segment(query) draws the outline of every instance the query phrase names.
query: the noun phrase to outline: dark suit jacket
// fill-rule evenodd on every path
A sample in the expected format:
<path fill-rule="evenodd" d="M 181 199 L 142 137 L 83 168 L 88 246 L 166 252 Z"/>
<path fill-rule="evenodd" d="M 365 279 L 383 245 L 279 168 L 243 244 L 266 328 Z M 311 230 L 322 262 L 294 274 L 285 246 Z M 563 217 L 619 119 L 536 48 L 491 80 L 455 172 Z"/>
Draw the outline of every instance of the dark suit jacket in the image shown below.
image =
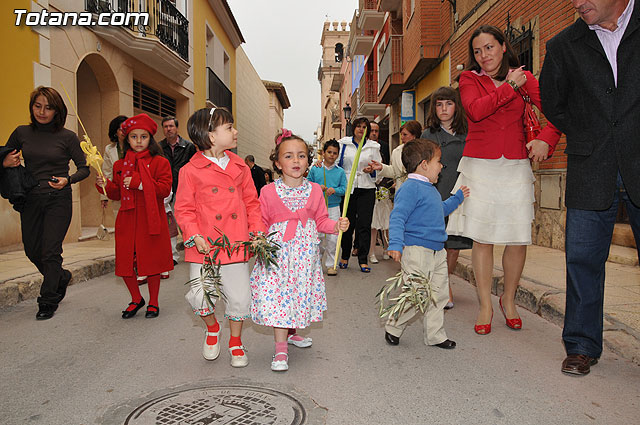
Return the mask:
<path fill-rule="evenodd" d="M 266 185 L 265 173 L 263 169 L 256 164 L 251 168 L 251 175 L 259 197 L 261 189 Z"/>
<path fill-rule="evenodd" d="M 602 210 L 611 206 L 615 195 L 617 175 L 619 171 L 633 204 L 640 205 L 640 1 L 636 0 L 630 20 L 617 51 L 617 88 L 614 82 L 613 72 L 597 35 L 581 18 L 549 41 L 540 80 L 543 111 L 546 117 L 567 136 L 567 162 L 566 207 L 589 210 Z"/>
<path fill-rule="evenodd" d="M 197 149 L 193 143 L 179 136 L 179 139 L 174 150 L 173 151 L 165 138 L 159 143 L 163 151 L 164 156 L 169 160 L 171 167 L 173 180 L 172 189 L 174 198 L 177 190 L 179 173 L 180 169 L 189 162 L 192 156 L 196 153 Z"/>

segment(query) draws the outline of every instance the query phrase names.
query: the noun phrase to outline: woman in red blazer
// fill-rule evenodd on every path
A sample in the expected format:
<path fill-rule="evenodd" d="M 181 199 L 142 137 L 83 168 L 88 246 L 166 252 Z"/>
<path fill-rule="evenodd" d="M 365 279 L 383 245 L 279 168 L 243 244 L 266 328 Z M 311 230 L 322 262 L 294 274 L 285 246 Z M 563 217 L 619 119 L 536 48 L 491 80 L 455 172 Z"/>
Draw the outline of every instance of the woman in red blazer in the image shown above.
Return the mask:
<path fill-rule="evenodd" d="M 491 26 L 481 26 L 472 35 L 469 42 L 469 68 L 460 75 L 459 88 L 469 127 L 466 143 L 458 169 L 460 173 L 454 192 L 462 185 L 469 186 L 471 194 L 450 217 L 447 230 L 450 235 L 461 235 L 473 239 L 472 261 L 480 305 L 475 327 L 476 334 L 490 334 L 493 314 L 491 295 L 494 244 L 506 245 L 502 260 L 504 271 L 504 293 L 499 302 L 508 327 L 521 330 L 522 322 L 515 307 L 515 295 L 526 257 L 526 246 L 531 244 L 531 224 L 534 218 L 534 179 L 529 160 L 542 161 L 551 154 L 560 137 L 560 132 L 550 124 L 540 132 L 538 138 L 526 143 L 524 131 L 524 114 L 525 104 L 522 95 L 526 93 L 537 107 L 541 108 L 538 82 L 531 73 L 522 69 L 508 41 L 500 30 Z"/>

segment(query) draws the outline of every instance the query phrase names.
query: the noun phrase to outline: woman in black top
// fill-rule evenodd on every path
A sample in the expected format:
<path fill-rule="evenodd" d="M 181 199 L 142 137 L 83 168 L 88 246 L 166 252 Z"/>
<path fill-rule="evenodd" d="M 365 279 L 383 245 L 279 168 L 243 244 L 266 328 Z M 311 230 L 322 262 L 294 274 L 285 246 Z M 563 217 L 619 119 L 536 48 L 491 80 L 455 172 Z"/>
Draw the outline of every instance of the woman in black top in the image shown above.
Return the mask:
<path fill-rule="evenodd" d="M 71 184 L 79 182 L 90 174 L 77 135 L 71 131 L 64 128 L 67 114 L 67 109 L 59 93 L 53 88 L 40 86 L 31 93 L 29 107 L 31 124 L 17 127 L 11 135 L 6 146 L 15 150 L 6 156 L 2 163 L 3 167 L 17 167 L 20 163 L 20 150 L 24 159 L 26 168 L 38 182 L 38 186 L 31 190 L 27 196 L 24 209 L 21 213 L 22 238 L 26 255 L 44 277 L 38 300 L 39 310 L 35 318 L 42 320 L 51 318 L 65 295 L 67 286 L 72 277 L 70 272 L 62 268 L 62 244 L 71 221 L 72 211 L 72 195 Z M 69 162 L 72 158 L 78 170 L 73 175 L 69 175 Z"/>

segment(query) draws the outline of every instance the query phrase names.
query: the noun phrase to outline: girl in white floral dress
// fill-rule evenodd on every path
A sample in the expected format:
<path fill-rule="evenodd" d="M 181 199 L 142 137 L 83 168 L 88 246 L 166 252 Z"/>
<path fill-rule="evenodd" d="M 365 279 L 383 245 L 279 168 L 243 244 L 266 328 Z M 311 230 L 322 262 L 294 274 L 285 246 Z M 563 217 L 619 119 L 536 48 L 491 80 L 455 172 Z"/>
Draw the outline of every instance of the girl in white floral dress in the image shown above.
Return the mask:
<path fill-rule="evenodd" d="M 288 130 L 283 129 L 276 139 L 276 147 L 271 156 L 275 168 L 283 177 L 264 187 L 261 192 L 260 201 L 263 220 L 273 240 L 282 246 L 278 253 L 277 266 L 266 268 L 257 262 L 250 277 L 252 296 L 251 314 L 254 323 L 274 327 L 275 353 L 270 368 L 275 371 L 284 371 L 288 369 L 288 351 L 287 340 L 289 329 L 304 328 L 314 322 L 321 321 L 326 307 L 326 294 L 320 257 L 318 233 L 337 233 L 348 228 L 348 220 L 342 217 L 339 221 L 329 220 L 321 186 L 307 180 L 304 175 L 311 161 L 308 144 Z"/>

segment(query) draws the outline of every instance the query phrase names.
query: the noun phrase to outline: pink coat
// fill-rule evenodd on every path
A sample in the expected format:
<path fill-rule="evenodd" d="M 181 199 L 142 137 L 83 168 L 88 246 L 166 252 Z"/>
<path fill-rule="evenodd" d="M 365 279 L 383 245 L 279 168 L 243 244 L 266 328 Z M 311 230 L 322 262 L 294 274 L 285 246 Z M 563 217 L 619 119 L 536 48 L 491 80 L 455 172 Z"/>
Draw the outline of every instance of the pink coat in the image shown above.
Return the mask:
<path fill-rule="evenodd" d="M 175 206 L 175 215 L 183 235 L 183 240 L 187 241 L 197 233 L 205 238 L 209 237 L 214 241 L 222 235 L 215 228 L 220 229 L 229 239 L 231 243 L 250 240 L 249 232 L 266 231 L 262 221 L 259 202 L 250 169 L 238 155 L 227 151 L 230 161 L 224 170 L 203 156 L 201 152 L 196 153 L 186 165 L 180 169 Z M 247 261 L 243 250 L 230 257 L 222 252 L 217 256 L 222 264 L 227 264 Z M 195 247 L 185 248 L 185 262 L 202 263 L 204 257 Z"/>
<path fill-rule="evenodd" d="M 333 234 L 338 233 L 334 230 L 337 222 L 328 218 L 328 213 L 322 189 L 318 184 L 311 182 L 312 188 L 311 193 L 305 207 L 293 212 L 287 207 L 278 196 L 276 191 L 275 184 L 272 183 L 262 188 L 260 196 L 260 203 L 264 224 L 269 228 L 272 224 L 281 222 L 288 221 L 284 236 L 282 241 L 287 241 L 294 238 L 298 221 L 306 226 L 308 219 L 313 219 L 316 223 L 317 230 L 322 233 Z"/>

